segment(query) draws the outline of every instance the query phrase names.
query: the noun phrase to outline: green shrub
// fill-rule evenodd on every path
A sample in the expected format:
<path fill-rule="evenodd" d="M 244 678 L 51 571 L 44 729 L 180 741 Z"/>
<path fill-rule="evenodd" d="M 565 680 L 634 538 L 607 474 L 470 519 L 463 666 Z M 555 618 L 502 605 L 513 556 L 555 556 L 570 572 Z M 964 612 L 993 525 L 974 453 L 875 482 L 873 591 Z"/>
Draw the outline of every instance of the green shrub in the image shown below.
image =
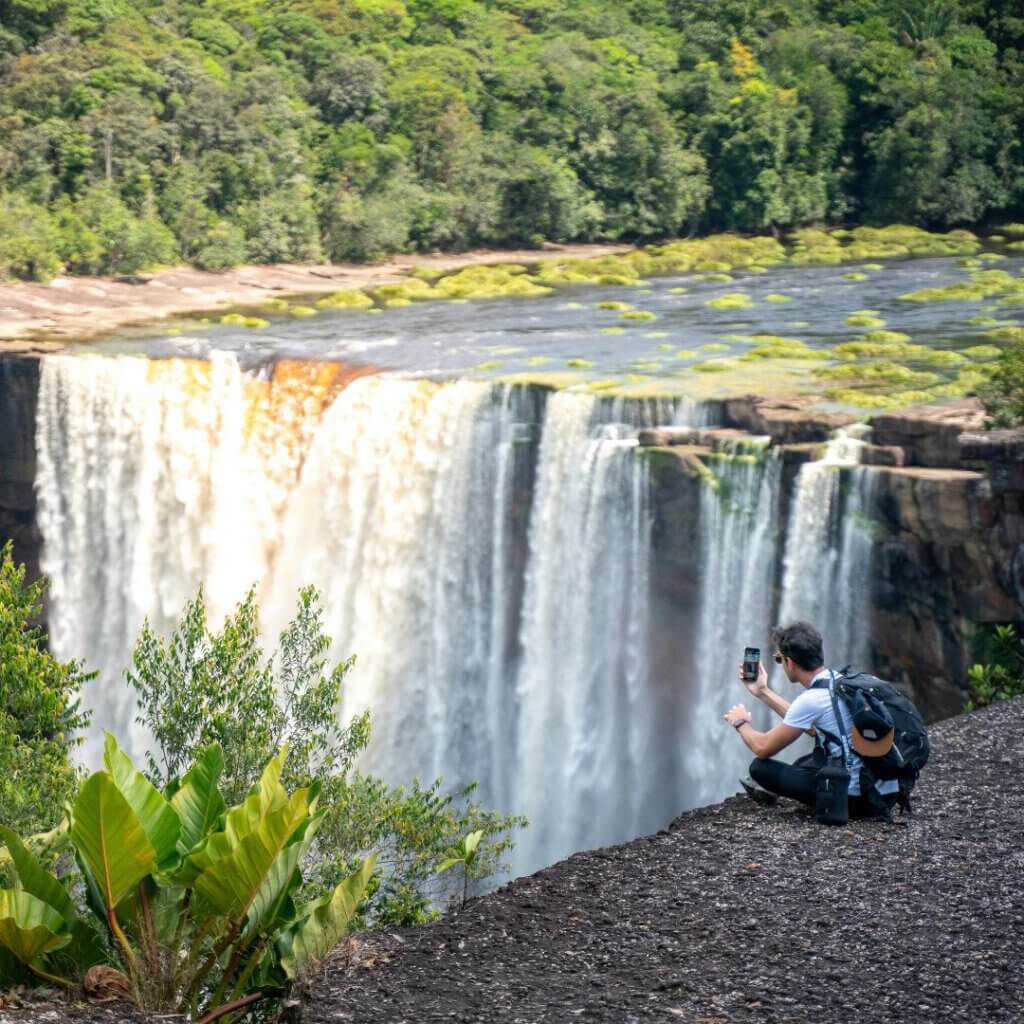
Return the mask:
<path fill-rule="evenodd" d="M 8 278 L 43 281 L 48 281 L 61 271 L 61 260 L 58 254 L 57 235 L 50 216 L 44 208 L 34 205 L 19 195 L 0 195 L 0 280 Z"/>
<path fill-rule="evenodd" d="M 224 757 L 218 745 L 209 746 L 181 778 L 174 778 L 160 791 L 137 770 L 108 733 L 103 771 L 94 772 L 82 786 L 70 814 L 70 839 L 85 888 L 85 908 L 78 908 L 62 881 L 45 870 L 11 830 L 0 828 L 18 877 L 19 888 L 0 890 L 0 944 L 10 955 L 5 962 L 4 987 L 32 977 L 71 990 L 87 969 L 105 963 L 143 1010 L 184 1014 L 208 1022 L 286 993 L 291 985 L 309 974 L 351 926 L 373 870 L 372 857 L 322 899 L 306 906 L 295 903 L 302 881 L 300 866 L 325 815 L 318 813 L 319 788 L 315 785 L 288 793 L 281 781 L 287 750 L 270 761 L 243 801 L 229 809 L 218 786 Z"/>
<path fill-rule="evenodd" d="M 440 779 L 428 786 L 394 787 L 354 770 L 355 759 L 369 742 L 370 720 L 366 713 L 340 727 L 337 716 L 342 687 L 353 658 L 329 668 L 319 595 L 313 587 L 300 592 L 296 616 L 281 634 L 277 651 L 267 657 L 259 645 L 258 608 L 251 591 L 217 633 L 209 630 L 202 592 L 185 607 L 179 626 L 166 642 L 145 625 L 136 644 L 128 680 L 139 698 L 140 718 L 154 737 L 156 748 L 147 760 L 150 777 L 162 787 L 210 744 L 217 743 L 224 751 L 223 789 L 228 800 L 239 800 L 258 777 L 259 768 L 283 745 L 289 747 L 282 778 L 289 785 L 321 787 L 326 817 L 308 853 L 306 898 L 329 890 L 370 852 L 379 853 L 380 867 L 371 884 L 365 920 L 379 926 L 414 924 L 436 916 L 435 904 L 445 896 L 436 878 L 436 867 L 463 834 L 479 829 L 485 836 L 475 863 L 476 879 L 486 878 L 505 868 L 502 859 L 513 844 L 509 832 L 526 821 L 485 810 L 472 800 L 474 785 L 455 793 L 442 793 Z"/>
<path fill-rule="evenodd" d="M 1024 339 L 1012 340 L 1002 352 L 989 381 L 980 387 L 978 392 L 988 417 L 987 424 L 992 427 L 1007 428 L 1024 424 Z"/>
<path fill-rule="evenodd" d="M 60 822 L 65 804 L 73 796 L 77 780 L 72 754 L 79 740 L 75 736 L 88 725 L 89 715 L 79 709 L 79 697 L 83 683 L 92 678 L 77 661 L 61 663 L 47 649 L 45 634 L 35 624 L 42 612 L 45 582 L 25 586 L 25 565 L 15 566 L 10 542 L 0 550 L 0 822 L 26 835 L 52 829 Z"/>
<path fill-rule="evenodd" d="M 1019 636 L 1013 625 L 997 626 L 984 640 L 986 662 L 972 665 L 968 674 L 968 688 L 969 696 L 964 709 L 969 711 L 1000 701 L 1024 695 L 1024 637 Z"/>

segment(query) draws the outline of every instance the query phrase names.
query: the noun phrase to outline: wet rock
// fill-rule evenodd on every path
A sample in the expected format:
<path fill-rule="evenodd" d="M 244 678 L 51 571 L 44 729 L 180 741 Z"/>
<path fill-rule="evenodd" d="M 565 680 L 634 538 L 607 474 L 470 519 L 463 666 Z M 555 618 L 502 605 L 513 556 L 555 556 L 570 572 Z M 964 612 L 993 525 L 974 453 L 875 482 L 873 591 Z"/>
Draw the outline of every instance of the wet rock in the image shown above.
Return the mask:
<path fill-rule="evenodd" d="M 902 412 L 881 414 L 870 419 L 873 443 L 882 446 L 895 446 L 904 449 L 907 465 L 930 467 L 959 467 L 961 463 L 960 434 L 980 431 L 984 426 L 985 412 L 979 400 L 971 398 L 929 406 L 922 406 Z"/>
<path fill-rule="evenodd" d="M 776 396 L 763 396 L 751 395 L 723 401 L 723 421 L 728 426 L 742 429 L 754 434 L 769 435 L 776 444 L 788 444 L 826 441 L 835 430 L 855 422 L 855 416 L 827 412 L 817 408 L 820 398 L 812 395 Z"/>
<path fill-rule="evenodd" d="M 0 355 L 0 545 L 8 539 L 13 540 L 15 561 L 26 563 L 29 579 L 37 579 L 42 539 L 36 523 L 36 499 L 34 485 L 36 468 L 35 429 L 36 398 L 39 384 L 39 356 L 20 354 L 16 355 Z"/>

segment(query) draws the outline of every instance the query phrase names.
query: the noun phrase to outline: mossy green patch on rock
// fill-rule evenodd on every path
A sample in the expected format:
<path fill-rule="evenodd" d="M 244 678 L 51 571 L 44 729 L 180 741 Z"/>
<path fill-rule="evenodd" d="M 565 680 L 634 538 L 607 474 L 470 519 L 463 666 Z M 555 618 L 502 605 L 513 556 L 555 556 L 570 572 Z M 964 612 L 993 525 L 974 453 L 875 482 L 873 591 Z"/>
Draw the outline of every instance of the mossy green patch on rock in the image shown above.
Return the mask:
<path fill-rule="evenodd" d="M 268 311 L 281 313 L 287 311 L 289 306 L 288 302 L 286 300 L 277 298 L 269 300 L 263 304 L 263 308 Z"/>
<path fill-rule="evenodd" d="M 268 320 L 258 317 L 245 315 L 238 313 L 230 313 L 220 317 L 220 322 L 225 325 L 241 326 L 252 329 L 264 328 L 270 325 Z"/>
<path fill-rule="evenodd" d="M 626 329 L 620 326 L 607 326 L 599 329 L 599 333 L 606 335 L 617 335 L 624 334 Z"/>
<path fill-rule="evenodd" d="M 1013 342 L 1017 342 L 1024 341 L 1024 327 L 1013 325 L 1004 325 L 984 332 L 986 336 L 1000 341 Z"/>
<path fill-rule="evenodd" d="M 581 358 L 571 358 L 566 361 L 566 365 L 570 368 L 577 369 L 590 368 L 594 365 L 592 361 Z"/>
<path fill-rule="evenodd" d="M 634 321 L 638 321 L 649 322 L 657 319 L 657 315 L 651 311 L 633 310 L 622 313 L 620 319 Z"/>
<path fill-rule="evenodd" d="M 880 317 L 858 313 L 850 314 L 846 319 L 846 323 L 851 326 L 870 328 L 879 328 L 885 326 L 886 321 Z"/>
<path fill-rule="evenodd" d="M 634 308 L 631 304 L 623 301 L 611 300 L 598 302 L 596 308 L 603 310 L 616 311 L 629 311 Z"/>
<path fill-rule="evenodd" d="M 781 293 L 770 293 L 764 296 L 765 301 L 773 303 L 783 303 L 792 301 L 792 297 Z"/>
<path fill-rule="evenodd" d="M 374 306 L 374 300 L 362 290 L 348 289 L 335 292 L 317 301 L 316 306 L 322 309 L 368 309 Z"/>
<path fill-rule="evenodd" d="M 490 371 L 498 369 L 502 366 L 501 361 L 487 361 L 477 365 L 475 369 L 479 371 Z"/>
<path fill-rule="evenodd" d="M 730 293 L 711 299 L 705 301 L 704 305 L 710 308 L 719 309 L 747 309 L 753 307 L 753 302 L 748 294 L 741 292 Z"/>
<path fill-rule="evenodd" d="M 980 359 L 985 360 L 997 358 L 1001 355 L 1002 351 L 999 347 L 992 345 L 978 345 L 966 348 L 962 351 L 965 355 L 973 359 Z"/>
<path fill-rule="evenodd" d="M 845 280 L 854 281 L 862 281 L 867 279 L 867 275 L 865 273 L 855 271 L 846 273 L 842 276 Z"/>
<path fill-rule="evenodd" d="M 722 359 L 724 360 L 711 360 L 703 363 L 695 364 L 690 368 L 694 371 L 704 373 L 709 373 L 726 372 L 736 369 L 738 364 L 732 360 Z"/>
<path fill-rule="evenodd" d="M 925 371 L 915 371 L 889 360 L 854 364 L 844 363 L 815 370 L 814 375 L 824 380 L 847 382 L 848 386 L 859 385 L 870 387 L 889 387 L 898 385 L 904 388 L 925 388 L 941 382 L 937 374 Z"/>
<path fill-rule="evenodd" d="M 316 308 L 299 305 L 290 307 L 289 312 L 291 316 L 298 318 L 305 318 L 315 316 L 317 312 Z"/>
<path fill-rule="evenodd" d="M 706 352 L 727 351 L 730 347 L 729 345 L 718 342 L 711 342 L 702 345 L 701 350 Z"/>

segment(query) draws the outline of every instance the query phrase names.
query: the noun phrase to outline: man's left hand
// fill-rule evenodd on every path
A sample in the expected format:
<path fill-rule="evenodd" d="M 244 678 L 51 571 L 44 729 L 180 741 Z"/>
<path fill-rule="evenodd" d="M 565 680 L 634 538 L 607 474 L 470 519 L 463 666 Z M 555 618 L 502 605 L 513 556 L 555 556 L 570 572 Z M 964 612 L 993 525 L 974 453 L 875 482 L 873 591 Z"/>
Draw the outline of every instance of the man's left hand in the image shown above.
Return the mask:
<path fill-rule="evenodd" d="M 724 716 L 724 720 L 730 725 L 735 727 L 741 722 L 751 722 L 752 718 L 751 712 L 747 710 L 743 704 L 735 704 Z"/>

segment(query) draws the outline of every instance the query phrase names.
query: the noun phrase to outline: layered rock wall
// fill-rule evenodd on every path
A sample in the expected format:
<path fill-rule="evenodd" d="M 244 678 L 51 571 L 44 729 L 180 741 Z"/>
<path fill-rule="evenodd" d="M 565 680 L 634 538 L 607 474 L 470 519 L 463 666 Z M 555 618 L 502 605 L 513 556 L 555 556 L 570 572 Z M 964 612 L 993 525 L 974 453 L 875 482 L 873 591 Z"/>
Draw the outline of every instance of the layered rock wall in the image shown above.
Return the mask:
<path fill-rule="evenodd" d="M 873 672 L 906 685 L 932 719 L 957 713 L 962 708 L 979 630 L 996 623 L 1024 624 L 1024 430 L 983 432 L 983 412 L 976 401 L 968 400 L 873 418 L 871 440 L 863 454 L 863 465 L 874 475 L 874 507 L 869 511 L 874 540 L 872 590 L 864 596 L 864 628 L 870 631 Z M 803 462 L 819 457 L 829 433 L 849 420 L 809 409 L 807 400 L 750 397 L 724 402 L 725 430 L 650 432 L 640 443 L 660 446 L 650 450 L 656 519 L 654 585 L 657 600 L 674 604 L 676 617 L 691 613 L 700 572 L 695 513 L 704 476 L 695 466 L 724 444 L 735 446 L 755 434 L 766 436 L 784 460 L 783 503 Z M 771 605 L 777 610 L 780 595 L 776 592 Z"/>
<path fill-rule="evenodd" d="M 35 441 L 35 414 L 39 380 L 39 361 L 36 356 L 0 356 L 0 544 L 13 540 L 15 560 L 26 564 L 29 575 L 33 579 L 38 576 L 41 538 L 36 521 L 36 504 L 34 487 L 36 464 Z"/>

